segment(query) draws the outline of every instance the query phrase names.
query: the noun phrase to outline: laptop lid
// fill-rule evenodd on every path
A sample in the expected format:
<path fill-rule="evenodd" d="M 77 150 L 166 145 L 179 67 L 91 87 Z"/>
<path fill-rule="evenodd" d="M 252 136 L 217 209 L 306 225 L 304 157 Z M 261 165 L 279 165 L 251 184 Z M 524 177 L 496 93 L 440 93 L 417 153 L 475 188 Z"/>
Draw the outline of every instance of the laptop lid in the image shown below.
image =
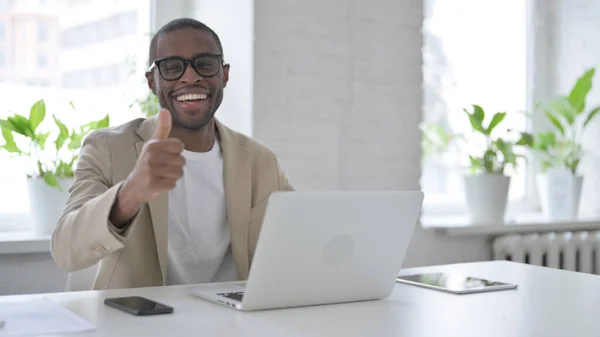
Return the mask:
<path fill-rule="evenodd" d="M 385 298 L 392 292 L 415 226 L 421 211 L 424 194 L 419 191 L 355 191 L 307 192 L 295 191 L 291 192 L 278 192 L 271 194 L 253 260 L 243 299 L 243 305 L 246 310 L 289 307 L 358 301 Z"/>

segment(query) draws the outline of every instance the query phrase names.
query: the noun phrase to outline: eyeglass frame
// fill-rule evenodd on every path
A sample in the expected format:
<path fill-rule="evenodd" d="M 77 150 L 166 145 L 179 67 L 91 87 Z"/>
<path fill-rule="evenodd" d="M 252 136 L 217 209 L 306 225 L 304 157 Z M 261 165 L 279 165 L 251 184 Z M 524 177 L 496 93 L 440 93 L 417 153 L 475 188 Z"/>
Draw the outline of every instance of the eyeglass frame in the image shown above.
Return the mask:
<path fill-rule="evenodd" d="M 186 58 L 178 56 L 172 56 L 157 60 L 156 60 L 148 67 L 147 73 L 151 73 L 156 66 L 160 75 L 164 80 L 169 81 L 176 81 L 180 79 L 184 75 L 187 70 L 188 65 L 192 67 L 192 68 L 199 76 L 208 78 L 216 76 L 220 71 L 221 67 L 229 66 L 229 64 L 224 61 L 222 54 L 205 53 L 194 56 L 193 58 Z M 221 63 L 216 72 L 212 75 L 208 76 L 200 74 L 196 68 L 193 63 L 197 58 L 208 57 L 206 56 L 214 57 L 221 60 Z M 181 74 L 177 78 L 171 79 L 166 79 L 160 70 L 160 63 L 168 60 L 179 60 L 184 62 L 184 68 Z"/>

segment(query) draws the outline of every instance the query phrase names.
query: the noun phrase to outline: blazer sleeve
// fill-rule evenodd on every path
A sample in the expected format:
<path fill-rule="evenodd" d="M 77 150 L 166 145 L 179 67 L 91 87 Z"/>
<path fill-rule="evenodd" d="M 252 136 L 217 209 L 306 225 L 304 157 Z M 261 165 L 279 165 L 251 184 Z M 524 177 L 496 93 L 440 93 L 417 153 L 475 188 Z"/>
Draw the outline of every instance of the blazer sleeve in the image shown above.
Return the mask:
<path fill-rule="evenodd" d="M 294 189 L 291 185 L 287 176 L 283 170 L 281 168 L 277 159 L 275 159 L 278 175 L 278 185 L 280 190 L 283 191 L 294 191 Z"/>
<path fill-rule="evenodd" d="M 112 179 L 111 158 L 109 149 L 102 131 L 94 131 L 87 136 L 82 145 L 74 176 L 74 182 L 69 190 L 69 196 L 51 239 L 51 254 L 56 264 L 62 269 L 70 272 L 80 270 L 97 264 L 102 258 L 123 248 L 128 234 L 138 221 L 137 215 L 124 231 L 118 231 L 108 220 L 113 205 L 122 183 L 112 185 Z"/>

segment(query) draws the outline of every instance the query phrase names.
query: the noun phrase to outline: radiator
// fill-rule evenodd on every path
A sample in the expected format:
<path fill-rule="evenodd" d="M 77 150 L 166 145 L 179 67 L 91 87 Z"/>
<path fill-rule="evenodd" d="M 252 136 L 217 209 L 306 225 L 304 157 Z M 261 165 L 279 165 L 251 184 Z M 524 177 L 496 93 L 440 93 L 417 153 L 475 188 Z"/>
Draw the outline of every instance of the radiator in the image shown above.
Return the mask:
<path fill-rule="evenodd" d="M 555 232 L 499 236 L 494 239 L 492 244 L 493 256 L 494 260 L 507 260 L 536 265 L 600 275 L 600 231 L 578 231 L 576 232 Z"/>

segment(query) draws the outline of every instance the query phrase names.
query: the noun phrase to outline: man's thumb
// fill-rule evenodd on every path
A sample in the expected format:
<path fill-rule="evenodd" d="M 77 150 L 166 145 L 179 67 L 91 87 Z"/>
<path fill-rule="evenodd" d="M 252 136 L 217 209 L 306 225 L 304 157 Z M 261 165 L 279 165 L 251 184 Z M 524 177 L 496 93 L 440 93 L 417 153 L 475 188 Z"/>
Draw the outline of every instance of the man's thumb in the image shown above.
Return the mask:
<path fill-rule="evenodd" d="M 161 109 L 158 115 L 158 123 L 153 136 L 152 139 L 164 140 L 168 139 L 171 131 L 172 123 L 172 118 L 170 112 L 166 109 Z"/>

